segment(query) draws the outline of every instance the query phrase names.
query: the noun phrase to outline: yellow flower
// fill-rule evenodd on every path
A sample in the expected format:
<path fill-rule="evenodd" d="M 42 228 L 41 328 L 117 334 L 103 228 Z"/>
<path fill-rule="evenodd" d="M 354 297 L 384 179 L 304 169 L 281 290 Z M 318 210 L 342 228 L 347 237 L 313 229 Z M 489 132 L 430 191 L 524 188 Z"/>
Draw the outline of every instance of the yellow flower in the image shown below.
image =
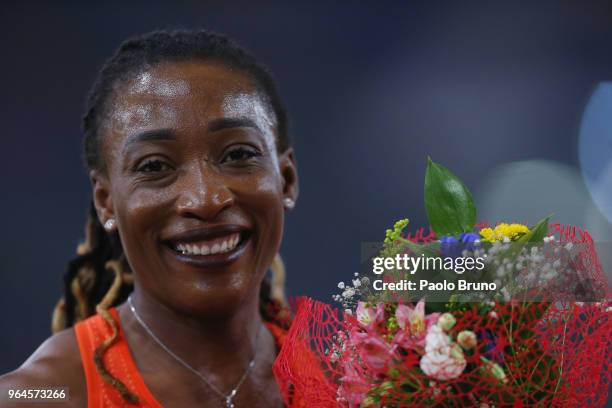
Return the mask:
<path fill-rule="evenodd" d="M 394 229 L 387 229 L 385 238 L 384 243 L 387 244 L 391 244 L 398 240 L 401 236 L 403 229 L 408 225 L 409 221 L 408 219 L 399 219 L 394 225 Z"/>
<path fill-rule="evenodd" d="M 494 232 L 492 228 L 484 228 L 480 230 L 480 234 L 483 238 L 482 241 L 486 241 L 491 242 L 495 241 L 494 236 Z"/>
<path fill-rule="evenodd" d="M 501 223 L 495 227 L 495 229 L 488 228 L 484 228 L 480 230 L 480 234 L 483 238 L 482 241 L 490 242 L 503 241 L 505 237 L 511 240 L 515 240 L 519 238 L 524 234 L 529 232 L 529 228 L 525 225 L 521 224 L 511 224 Z"/>

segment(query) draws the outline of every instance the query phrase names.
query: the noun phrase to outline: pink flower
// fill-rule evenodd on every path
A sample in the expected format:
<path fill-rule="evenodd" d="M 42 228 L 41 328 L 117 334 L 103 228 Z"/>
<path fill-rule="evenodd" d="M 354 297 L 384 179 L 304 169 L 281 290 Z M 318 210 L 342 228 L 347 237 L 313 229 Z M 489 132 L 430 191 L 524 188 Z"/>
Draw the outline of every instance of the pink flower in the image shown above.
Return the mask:
<path fill-rule="evenodd" d="M 352 345 L 357 348 L 363 361 L 373 374 L 382 374 L 386 372 L 389 364 L 395 359 L 399 357 L 397 353 L 397 345 L 391 345 L 381 338 L 379 334 L 373 331 L 362 332 L 357 329 L 352 329 L 350 336 Z"/>
<path fill-rule="evenodd" d="M 349 404 L 349 408 L 359 407 L 371 387 L 371 382 L 366 379 L 358 370 L 354 368 L 352 364 L 350 362 L 344 366 L 344 376 L 340 379 L 341 384 L 338 390 L 338 396 L 346 400 Z"/>
<path fill-rule="evenodd" d="M 396 312 L 396 317 L 398 325 L 400 329 L 392 342 L 399 345 L 404 348 L 408 349 L 417 347 L 422 348 L 425 346 L 425 337 L 430 326 L 437 323 L 440 313 L 433 313 L 429 315 L 425 316 L 425 304 L 424 300 L 420 300 L 414 308 L 406 305 L 398 305 Z"/>
<path fill-rule="evenodd" d="M 375 307 L 365 302 L 359 301 L 356 311 L 356 317 L 358 321 L 362 326 L 368 330 L 370 330 L 376 325 L 382 322 L 384 318 L 384 303 L 378 303 Z"/>
<path fill-rule="evenodd" d="M 448 335 L 437 325 L 432 325 L 428 330 L 426 341 L 425 354 L 420 361 L 420 367 L 426 375 L 438 380 L 447 380 L 459 377 L 463 372 L 467 364 L 461 347 L 457 344 L 452 342 Z"/>

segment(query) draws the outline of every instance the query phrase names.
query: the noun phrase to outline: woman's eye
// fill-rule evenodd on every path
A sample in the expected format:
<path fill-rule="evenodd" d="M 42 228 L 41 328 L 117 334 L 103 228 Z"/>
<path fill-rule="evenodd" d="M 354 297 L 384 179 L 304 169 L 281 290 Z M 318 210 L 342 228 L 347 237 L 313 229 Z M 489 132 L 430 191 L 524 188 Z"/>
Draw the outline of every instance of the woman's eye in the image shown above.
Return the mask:
<path fill-rule="evenodd" d="M 261 156 L 261 153 L 255 149 L 243 147 L 239 147 L 232 150 L 227 153 L 222 162 L 230 162 L 245 161 L 255 157 Z"/>
<path fill-rule="evenodd" d="M 141 164 L 136 168 L 136 171 L 144 173 L 154 173 L 167 171 L 172 169 L 168 164 L 161 160 L 155 159 L 147 160 Z"/>

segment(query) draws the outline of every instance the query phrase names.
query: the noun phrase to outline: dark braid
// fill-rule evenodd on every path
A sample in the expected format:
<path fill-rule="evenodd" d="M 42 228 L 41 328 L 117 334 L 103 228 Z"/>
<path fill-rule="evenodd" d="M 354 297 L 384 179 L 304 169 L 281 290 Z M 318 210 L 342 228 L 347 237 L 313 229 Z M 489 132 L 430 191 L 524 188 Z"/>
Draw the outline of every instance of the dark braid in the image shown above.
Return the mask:
<path fill-rule="evenodd" d="M 86 113 L 83 119 L 84 143 L 84 155 L 88 169 L 105 170 L 105 165 L 100 153 L 102 131 L 116 90 L 133 76 L 163 62 L 207 61 L 220 63 L 230 68 L 240 70 L 248 74 L 257 88 L 265 98 L 276 118 L 277 148 L 281 153 L 289 147 L 287 115 L 270 72 L 256 61 L 253 56 L 227 37 L 204 30 L 194 31 L 157 31 L 125 41 L 101 69 L 87 99 Z M 52 327 L 53 333 L 70 326 L 98 312 L 110 325 L 113 335 L 96 349 L 94 355 L 95 364 L 102 378 L 118 390 L 126 402 L 135 403 L 140 399 L 107 370 L 103 361 L 104 353 L 118 337 L 118 325 L 107 310 L 125 301 L 132 290 L 133 277 L 124 255 L 118 233 L 108 233 L 101 225 L 92 202 L 86 224 L 85 241 L 78 246 L 77 255 L 68 265 L 64 278 L 64 295 L 58 302 L 53 314 Z M 260 311 L 264 319 L 285 323 L 289 320 L 284 295 L 284 267 L 278 254 L 272 266 L 272 277 L 266 277 L 261 288 Z"/>

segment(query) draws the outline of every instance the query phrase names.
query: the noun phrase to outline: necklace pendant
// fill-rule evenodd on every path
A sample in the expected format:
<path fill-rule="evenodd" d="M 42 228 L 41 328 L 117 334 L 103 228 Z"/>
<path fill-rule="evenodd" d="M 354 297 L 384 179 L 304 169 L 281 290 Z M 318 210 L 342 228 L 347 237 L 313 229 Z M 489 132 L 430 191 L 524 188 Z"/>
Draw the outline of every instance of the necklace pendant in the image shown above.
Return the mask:
<path fill-rule="evenodd" d="M 235 408 L 235 406 L 232 401 L 233 395 L 231 396 L 226 397 L 225 402 L 225 404 L 226 408 Z"/>

